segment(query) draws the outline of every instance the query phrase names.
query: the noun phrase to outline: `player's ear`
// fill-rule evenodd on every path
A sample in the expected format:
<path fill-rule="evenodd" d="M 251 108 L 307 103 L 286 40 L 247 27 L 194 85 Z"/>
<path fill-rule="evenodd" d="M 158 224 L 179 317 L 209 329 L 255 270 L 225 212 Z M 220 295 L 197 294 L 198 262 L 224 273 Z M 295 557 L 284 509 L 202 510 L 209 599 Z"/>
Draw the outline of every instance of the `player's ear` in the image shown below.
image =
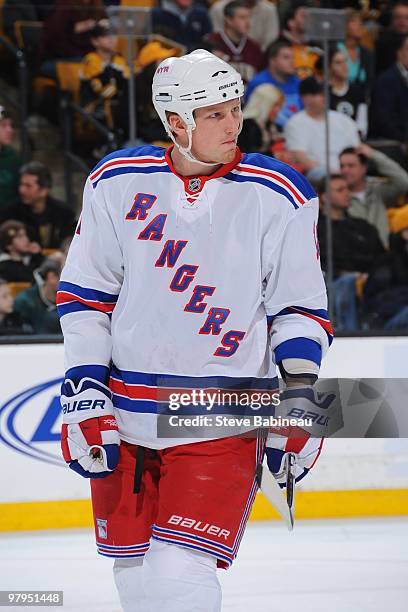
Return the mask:
<path fill-rule="evenodd" d="M 186 125 L 182 119 L 178 114 L 174 113 L 168 113 L 167 118 L 171 130 L 175 136 L 183 136 L 186 132 Z"/>

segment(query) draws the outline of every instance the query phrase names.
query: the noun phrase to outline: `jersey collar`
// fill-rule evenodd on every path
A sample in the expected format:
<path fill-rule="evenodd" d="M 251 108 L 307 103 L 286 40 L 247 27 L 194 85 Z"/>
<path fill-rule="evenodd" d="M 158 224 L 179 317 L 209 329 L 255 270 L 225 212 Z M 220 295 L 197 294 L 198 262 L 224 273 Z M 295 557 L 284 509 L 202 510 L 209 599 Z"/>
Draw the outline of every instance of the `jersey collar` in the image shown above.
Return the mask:
<path fill-rule="evenodd" d="M 236 149 L 235 157 L 230 163 L 221 165 L 220 169 L 209 175 L 203 175 L 181 176 L 175 169 L 171 157 L 171 153 L 174 148 L 174 144 L 165 151 L 165 158 L 168 165 L 173 174 L 174 174 L 183 181 L 184 187 L 186 194 L 193 196 L 201 192 L 207 181 L 225 176 L 227 174 L 239 163 L 242 157 L 242 153 L 238 147 Z"/>

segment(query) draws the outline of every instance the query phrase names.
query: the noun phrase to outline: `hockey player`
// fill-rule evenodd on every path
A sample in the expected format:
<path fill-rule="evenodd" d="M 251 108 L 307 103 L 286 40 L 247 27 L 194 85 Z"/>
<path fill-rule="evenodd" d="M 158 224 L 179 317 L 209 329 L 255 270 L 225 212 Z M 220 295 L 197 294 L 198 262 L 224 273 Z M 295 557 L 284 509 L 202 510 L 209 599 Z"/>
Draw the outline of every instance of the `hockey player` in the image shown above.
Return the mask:
<path fill-rule="evenodd" d="M 276 364 L 286 380 L 315 380 L 332 334 L 326 311 L 326 292 L 320 268 L 316 229 L 319 202 L 307 181 L 289 166 L 258 154 L 244 155 L 235 146 L 242 123 L 240 100 L 244 91 L 240 75 L 222 60 L 200 49 L 183 57 L 165 59 L 157 68 L 153 83 L 153 103 L 174 145 L 166 150 L 151 146 L 119 151 L 100 161 L 86 182 L 82 215 L 63 271 L 58 301 L 65 342 L 66 378 L 62 388 L 63 425 L 62 442 L 63 456 L 73 470 L 90 479 L 98 553 L 114 558 L 114 577 L 125 612 L 220 612 L 221 592 L 215 569 L 229 566 L 235 558 L 257 489 L 256 466 L 264 454 L 264 436 L 225 436 L 209 440 L 162 437 L 156 431 L 159 393 L 181 385 L 185 389 L 276 389 Z M 277 473 L 287 450 L 297 451 L 297 476 L 304 476 L 319 454 L 320 441 L 305 438 L 299 441 L 267 439 L 268 466 Z"/>

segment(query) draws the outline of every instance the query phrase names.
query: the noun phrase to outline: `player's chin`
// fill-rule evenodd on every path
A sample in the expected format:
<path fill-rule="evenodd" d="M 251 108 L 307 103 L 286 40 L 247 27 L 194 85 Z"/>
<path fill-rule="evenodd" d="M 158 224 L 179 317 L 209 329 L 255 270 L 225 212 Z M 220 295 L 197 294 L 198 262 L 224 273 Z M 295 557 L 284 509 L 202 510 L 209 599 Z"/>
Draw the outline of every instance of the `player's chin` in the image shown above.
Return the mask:
<path fill-rule="evenodd" d="M 236 151 L 236 146 L 235 144 L 230 148 L 223 152 L 222 157 L 222 163 L 230 163 L 234 159 Z"/>

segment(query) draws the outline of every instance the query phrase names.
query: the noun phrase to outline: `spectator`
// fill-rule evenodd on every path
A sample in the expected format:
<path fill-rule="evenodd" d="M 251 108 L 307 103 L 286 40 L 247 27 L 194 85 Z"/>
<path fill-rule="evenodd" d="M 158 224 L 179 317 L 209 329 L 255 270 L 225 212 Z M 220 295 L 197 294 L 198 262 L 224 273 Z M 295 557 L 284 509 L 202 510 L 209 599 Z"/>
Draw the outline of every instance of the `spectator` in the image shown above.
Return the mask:
<path fill-rule="evenodd" d="M 127 101 L 129 71 L 124 58 L 116 52 L 117 38 L 110 33 L 108 21 L 102 20 L 91 31 L 91 40 L 94 50 L 86 55 L 82 60 L 83 66 L 81 76 L 80 101 L 85 110 L 107 126 L 111 130 L 120 129 L 124 132 L 127 122 L 128 99 Z"/>
<path fill-rule="evenodd" d="M 152 101 L 151 90 L 153 78 L 157 67 L 160 62 L 166 58 L 175 56 L 177 53 L 174 48 L 166 48 L 158 41 L 150 41 L 140 51 L 138 58 L 138 64 L 142 70 L 136 75 L 137 107 L 137 124 L 138 136 L 146 142 L 160 141 L 164 141 L 169 139 L 162 122 L 155 111 Z"/>
<path fill-rule="evenodd" d="M 406 205 L 398 210 L 392 218 L 391 226 L 392 232 L 390 236 L 390 250 L 376 264 L 365 285 L 364 290 L 365 305 L 371 316 L 371 326 L 391 330 L 401 329 L 408 330 L 408 206 Z"/>
<path fill-rule="evenodd" d="M 281 91 L 272 85 L 266 84 L 262 84 L 255 89 L 248 103 L 243 110 L 243 126 L 238 141 L 238 146 L 247 153 L 255 152 L 270 153 L 270 148 L 272 143 L 274 127 L 273 123 L 283 103 L 283 95 Z"/>
<path fill-rule="evenodd" d="M 217 42 L 218 47 L 223 53 L 226 62 L 230 64 L 240 73 L 245 84 L 249 82 L 254 76 L 263 66 L 263 59 L 262 52 L 257 42 L 249 38 L 248 35 L 251 25 L 251 10 L 245 0 L 234 0 L 224 6 L 224 27 L 221 31 L 210 34 L 208 38 Z"/>
<path fill-rule="evenodd" d="M 375 226 L 384 246 L 388 248 L 389 226 L 386 208 L 393 205 L 398 197 L 408 192 L 408 173 L 394 161 L 384 154 L 364 144 L 360 144 L 358 148 L 347 148 L 340 155 L 340 163 L 341 173 L 346 181 L 352 197 L 349 212 L 353 217 L 361 218 Z M 367 176 L 369 162 L 374 165 L 380 177 Z"/>
<path fill-rule="evenodd" d="M 201 44 L 201 48 L 215 55 L 224 61 L 226 61 L 226 56 L 224 52 L 224 45 L 221 46 L 217 39 L 210 38 L 208 34 L 203 40 Z"/>
<path fill-rule="evenodd" d="M 355 82 L 350 84 L 348 76 L 348 68 L 345 54 L 335 46 L 329 53 L 329 70 L 330 92 L 330 108 L 335 111 L 342 112 L 357 122 L 358 129 L 360 134 L 365 137 L 367 133 L 368 112 L 364 88 L 361 84 Z M 316 69 L 323 79 L 323 59 L 320 57 L 316 64 Z"/>
<path fill-rule="evenodd" d="M 351 196 L 345 180 L 341 175 L 333 174 L 330 178 L 330 204 L 332 229 L 334 282 L 332 288 L 334 296 L 334 307 L 336 319 L 337 329 L 342 330 L 355 331 L 358 327 L 358 317 L 355 288 L 356 280 L 360 279 L 364 281 L 375 265 L 375 260 L 384 254 L 384 250 L 376 228 L 362 219 L 351 217 L 348 213 L 351 203 Z M 318 236 L 323 270 L 327 272 L 326 215 L 328 208 L 328 200 L 325 184 L 325 178 L 320 183 L 320 190 L 322 209 L 318 225 Z"/>
<path fill-rule="evenodd" d="M 212 31 L 212 25 L 208 13 L 204 7 L 193 3 L 193 0 L 161 0 L 160 5 L 152 9 L 152 18 L 153 32 L 171 39 L 181 44 L 186 46 L 189 52 L 200 46 L 201 41 L 204 36 Z"/>
<path fill-rule="evenodd" d="M 9 282 L 27 282 L 31 283 L 34 281 L 33 270 L 43 262 L 44 258 L 41 252 L 41 247 L 36 243 L 30 242 L 24 224 L 18 221 L 10 220 L 3 223 L 0 227 L 0 277 Z"/>
<path fill-rule="evenodd" d="M 370 134 L 374 137 L 391 139 L 402 143 L 406 148 L 408 141 L 408 35 L 400 36 L 397 53 L 397 62 L 390 68 L 381 74 L 377 79 L 374 86 L 372 101 L 370 111 Z"/>
<path fill-rule="evenodd" d="M 249 100 L 255 88 L 262 84 L 267 83 L 273 85 L 283 92 L 285 100 L 281 110 L 275 122 L 279 128 L 283 128 L 289 118 L 303 108 L 302 101 L 300 97 L 299 89 L 300 79 L 295 75 L 293 50 L 289 42 L 279 40 L 271 45 L 267 51 L 267 68 L 255 76 L 248 85 L 247 90 L 247 99 Z"/>
<path fill-rule="evenodd" d="M 60 334 L 61 330 L 58 317 L 56 305 L 56 294 L 59 282 L 60 274 L 60 267 L 56 262 L 47 260 L 35 272 L 36 283 L 31 287 L 22 292 L 16 297 L 15 304 L 15 308 L 25 320 L 29 322 L 35 334 Z"/>
<path fill-rule="evenodd" d="M 251 18 L 251 26 L 249 34 L 252 40 L 256 41 L 263 51 L 273 42 L 279 37 L 279 19 L 277 9 L 275 5 L 267 0 L 248 0 L 247 4 L 252 11 Z M 210 15 L 215 31 L 221 32 L 224 27 L 224 8 L 231 0 L 218 0 L 211 6 Z"/>
<path fill-rule="evenodd" d="M 9 286 L 5 279 L 0 278 L 0 336 L 9 335 L 13 335 L 28 334 L 32 333 L 32 329 L 30 325 L 26 324 L 19 313 L 14 311 L 14 300 Z"/>
<path fill-rule="evenodd" d="M 375 48 L 376 66 L 376 74 L 378 75 L 391 67 L 396 61 L 397 53 L 401 36 L 408 35 L 408 0 L 397 0 L 392 7 L 391 22 L 389 27 L 381 32 L 378 37 Z"/>
<path fill-rule="evenodd" d="M 338 47 L 346 56 L 348 68 L 348 76 L 350 83 L 357 83 L 363 86 L 367 95 L 370 90 L 373 81 L 374 71 L 374 60 L 372 52 L 366 47 L 360 43 L 363 36 L 362 20 L 359 12 L 349 8 L 347 11 L 346 35 L 345 42 L 338 42 Z"/>
<path fill-rule="evenodd" d="M 41 68 L 42 72 L 52 77 L 56 77 L 55 66 L 56 60 L 71 61 L 81 61 L 82 57 L 92 51 L 91 33 L 97 22 L 105 17 L 105 10 L 102 0 L 66 0 L 56 0 L 54 8 L 48 16 L 44 24 L 41 54 L 42 60 L 46 60 Z"/>
<path fill-rule="evenodd" d="M 284 97 L 281 91 L 272 85 L 264 84 L 257 87 L 253 93 L 250 100 L 244 109 L 243 114 L 243 127 L 238 140 L 238 145 L 242 151 L 249 152 L 261 152 L 265 154 L 270 155 L 281 161 L 289 164 L 301 172 L 302 168 L 296 163 L 295 156 L 287 150 L 283 133 L 275 126 L 275 121 L 284 101 Z"/>
<path fill-rule="evenodd" d="M 50 172 L 46 166 L 39 162 L 33 161 L 23 166 L 20 171 L 20 183 L 19 188 L 20 202 L 5 211 L 1 218 L 6 219 L 15 219 L 25 224 L 32 240 L 39 242 L 42 248 L 58 248 L 65 237 L 72 235 L 75 229 L 75 214 L 61 202 L 50 196 L 50 192 L 52 184 L 52 178 Z"/>
<path fill-rule="evenodd" d="M 304 169 L 311 180 L 319 180 L 326 172 L 325 107 L 323 85 L 313 77 L 309 77 L 300 83 L 300 91 L 305 108 L 290 119 L 284 129 L 288 151 L 295 152 L 297 161 Z M 337 172 L 339 168 L 339 154 L 344 148 L 358 145 L 360 141 L 357 128 L 355 122 L 343 113 L 329 110 L 329 119 L 330 146 L 329 155 L 330 172 Z"/>
<path fill-rule="evenodd" d="M 17 199 L 18 191 L 19 170 L 21 165 L 21 160 L 15 149 L 11 146 L 14 136 L 14 132 L 13 123 L 10 115 L 4 107 L 0 105 L 0 212 L 12 204 Z"/>
<path fill-rule="evenodd" d="M 307 5 L 302 2 L 293 2 L 291 7 L 287 13 L 285 19 L 285 27 L 282 33 L 282 38 L 291 43 L 294 54 L 294 64 L 297 76 L 301 79 L 303 79 L 313 75 L 314 67 L 317 60 L 322 54 L 322 50 L 316 46 L 312 46 L 307 43 L 305 36 L 306 11 Z"/>

